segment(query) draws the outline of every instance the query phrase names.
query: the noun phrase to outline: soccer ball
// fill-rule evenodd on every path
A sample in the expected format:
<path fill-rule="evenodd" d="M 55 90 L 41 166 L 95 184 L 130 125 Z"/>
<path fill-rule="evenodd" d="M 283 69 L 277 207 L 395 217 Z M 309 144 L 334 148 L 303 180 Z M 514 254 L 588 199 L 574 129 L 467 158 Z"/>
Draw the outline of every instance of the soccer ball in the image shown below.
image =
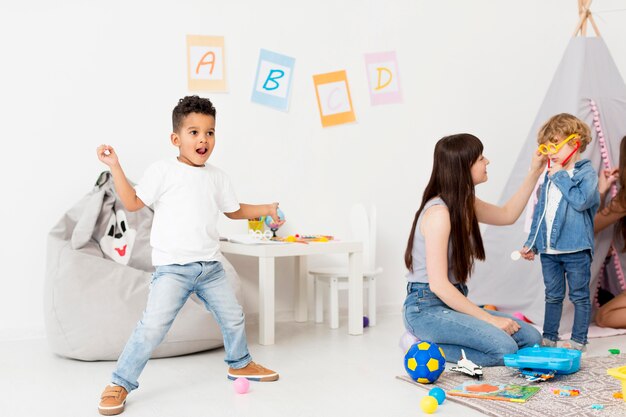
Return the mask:
<path fill-rule="evenodd" d="M 405 355 L 404 360 L 405 369 L 410 377 L 417 382 L 426 384 L 435 382 L 439 377 L 445 368 L 445 355 L 442 349 L 435 343 L 427 341 L 418 341 L 409 348 Z"/>

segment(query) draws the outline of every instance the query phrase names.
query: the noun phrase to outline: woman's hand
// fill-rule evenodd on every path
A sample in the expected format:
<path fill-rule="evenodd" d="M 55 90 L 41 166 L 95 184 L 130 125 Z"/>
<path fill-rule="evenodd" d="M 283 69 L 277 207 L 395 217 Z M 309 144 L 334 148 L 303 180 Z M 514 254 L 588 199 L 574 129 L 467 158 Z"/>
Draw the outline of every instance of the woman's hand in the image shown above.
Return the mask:
<path fill-rule="evenodd" d="M 521 328 L 519 324 L 512 319 L 504 317 L 490 315 L 488 322 L 489 323 L 498 328 L 499 328 L 508 334 L 512 335 L 518 331 Z"/>
<path fill-rule="evenodd" d="M 603 197 L 606 193 L 614 183 L 618 180 L 619 176 L 619 169 L 607 169 L 601 171 L 598 180 L 598 190 Z"/>
<path fill-rule="evenodd" d="M 106 165 L 112 167 L 119 164 L 119 160 L 117 155 L 115 151 L 111 146 L 103 144 L 97 148 L 97 153 L 98 159 Z"/>
<path fill-rule="evenodd" d="M 547 156 L 542 154 L 537 150 L 535 150 L 532 156 L 530 169 L 532 170 L 530 171 L 543 171 L 547 162 L 548 157 Z"/>

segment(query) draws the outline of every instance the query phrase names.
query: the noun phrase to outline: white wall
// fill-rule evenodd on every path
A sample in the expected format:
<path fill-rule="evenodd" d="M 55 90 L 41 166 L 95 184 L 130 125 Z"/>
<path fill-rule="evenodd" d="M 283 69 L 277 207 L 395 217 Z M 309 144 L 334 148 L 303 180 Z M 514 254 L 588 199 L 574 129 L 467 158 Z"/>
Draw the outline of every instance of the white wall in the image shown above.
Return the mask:
<path fill-rule="evenodd" d="M 180 0 L 163 5 L 145 1 L 110 1 L 106 2 L 33 0 L 0 4 L 1 69 L 0 74 L 0 111 L 3 128 L 3 143 L 0 159 L 2 238 L 0 242 L 2 265 L 0 299 L 0 338 L 43 335 L 42 301 L 47 233 L 65 211 L 90 190 L 103 166 L 96 160 L 95 147 L 103 142 L 116 146 L 128 176 L 135 181 L 152 161 L 175 153 L 169 142 L 170 113 L 178 98 L 187 95 L 185 35 L 189 34 L 222 35 L 226 39 L 229 93 L 200 93 L 213 99 L 218 110 L 217 146 L 211 161 L 230 173 L 240 199 L 251 204 L 279 200 L 289 220 L 283 233 L 326 233 L 344 236 L 349 206 L 358 201 L 379 206 L 379 233 L 378 258 L 386 273 L 380 282 L 379 305 L 400 309 L 404 293 L 403 253 L 412 218 L 429 175 L 433 145 L 443 135 L 467 130 L 483 139 L 489 160 L 490 182 L 478 188 L 480 197 L 496 201 L 577 21 L 576 0 L 508 2 L 492 0 L 415 0 L 299 2 L 280 0 L 265 4 L 255 1 Z M 296 58 L 289 113 L 277 111 L 249 102 L 260 47 Z M 358 122 L 324 129 L 320 124 L 311 75 L 346 69 Z M 397 50 L 404 97 L 403 105 L 370 106 L 363 53 Z M 626 71 L 624 11 L 598 13 L 596 20 L 620 70 Z M 247 312 L 256 312 L 256 266 L 251 259 L 231 258 L 245 281 Z M 278 262 L 277 313 L 286 315 L 291 308 L 293 285 L 283 270 L 290 261 Z M 618 9 L 623 5 L 617 0 L 596 0 L 592 6 L 599 11 Z M 245 223 L 223 220 L 221 231 L 244 231 Z"/>

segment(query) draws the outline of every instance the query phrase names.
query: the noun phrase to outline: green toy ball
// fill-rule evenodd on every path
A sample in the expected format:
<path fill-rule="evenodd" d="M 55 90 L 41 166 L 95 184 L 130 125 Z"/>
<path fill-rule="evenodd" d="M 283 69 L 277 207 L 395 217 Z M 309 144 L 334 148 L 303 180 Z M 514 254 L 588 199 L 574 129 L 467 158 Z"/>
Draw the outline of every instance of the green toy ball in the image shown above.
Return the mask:
<path fill-rule="evenodd" d="M 438 403 L 437 399 L 429 395 L 422 398 L 420 402 L 420 406 L 422 410 L 423 411 L 428 414 L 431 414 L 435 412 L 438 407 Z"/>

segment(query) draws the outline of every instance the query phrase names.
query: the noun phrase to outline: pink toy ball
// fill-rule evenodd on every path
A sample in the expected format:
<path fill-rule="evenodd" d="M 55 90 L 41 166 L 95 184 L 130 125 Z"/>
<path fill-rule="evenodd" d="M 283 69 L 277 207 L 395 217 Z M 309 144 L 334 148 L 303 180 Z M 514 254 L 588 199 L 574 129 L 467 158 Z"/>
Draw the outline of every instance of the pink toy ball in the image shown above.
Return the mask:
<path fill-rule="evenodd" d="M 248 392 L 250 383 L 248 379 L 241 377 L 238 378 L 234 380 L 234 387 L 235 391 L 239 394 L 244 394 Z"/>

